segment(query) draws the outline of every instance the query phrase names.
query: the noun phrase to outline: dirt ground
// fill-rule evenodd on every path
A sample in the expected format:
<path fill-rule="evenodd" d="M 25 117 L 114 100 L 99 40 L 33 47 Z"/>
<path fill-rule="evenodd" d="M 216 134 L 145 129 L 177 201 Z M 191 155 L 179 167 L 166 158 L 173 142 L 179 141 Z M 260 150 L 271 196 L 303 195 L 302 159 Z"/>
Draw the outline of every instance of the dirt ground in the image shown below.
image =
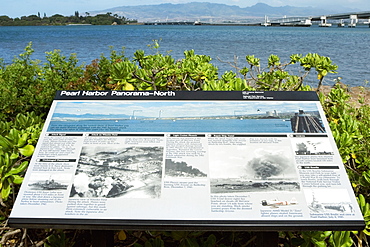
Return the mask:
<path fill-rule="evenodd" d="M 343 84 L 341 84 L 342 87 L 346 89 L 350 96 L 349 103 L 353 106 L 359 107 L 360 106 L 360 102 L 359 104 L 358 100 L 361 97 L 365 98 L 364 99 L 364 104 L 370 105 L 370 88 L 366 87 L 349 87 Z M 332 87 L 330 86 L 323 86 L 321 89 L 322 92 L 327 95 L 330 91 Z"/>

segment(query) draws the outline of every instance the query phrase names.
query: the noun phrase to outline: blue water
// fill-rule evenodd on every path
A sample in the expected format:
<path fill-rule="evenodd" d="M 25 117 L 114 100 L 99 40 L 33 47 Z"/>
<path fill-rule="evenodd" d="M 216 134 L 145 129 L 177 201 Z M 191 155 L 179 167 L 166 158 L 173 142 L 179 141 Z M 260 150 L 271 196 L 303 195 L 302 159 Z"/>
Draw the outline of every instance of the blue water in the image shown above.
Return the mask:
<path fill-rule="evenodd" d="M 117 121 L 111 120 L 93 120 L 71 121 L 51 121 L 48 128 L 48 131 L 55 132 L 171 132 L 185 132 L 208 133 L 292 133 L 290 121 L 284 121 L 281 119 L 246 119 L 242 120 L 238 119 L 205 119 L 203 120 L 130 120 L 121 120 Z"/>
<path fill-rule="evenodd" d="M 234 57 L 238 57 L 238 67 L 246 66 L 245 56 L 250 54 L 260 58 L 265 62 L 270 54 L 275 54 L 281 57 L 283 61 L 288 61 L 291 54 L 319 53 L 321 55 L 328 56 L 339 66 L 338 74 L 328 76 L 325 84 L 332 85 L 334 79 L 340 76 L 343 82 L 352 86 L 364 85 L 365 81 L 370 80 L 369 46 L 370 28 L 366 27 L 346 28 L 320 28 L 316 26 L 307 28 L 277 27 L 220 26 L 47 26 L 43 27 L 0 27 L 0 57 L 4 59 L 6 63 L 10 63 L 14 56 L 20 54 L 28 43 L 32 40 L 35 51 L 33 59 L 45 60 L 45 52 L 52 51 L 59 48 L 66 57 L 75 52 L 79 61 L 88 64 L 93 60 L 100 57 L 102 53 L 109 57 L 109 47 L 113 46 L 116 51 L 124 47 L 126 56 L 131 58 L 135 50 L 142 49 L 148 53 L 155 53 L 147 45 L 152 44 L 154 40 L 161 40 L 159 51 L 164 54 L 169 50 L 171 55 L 177 59 L 181 59 L 185 50 L 194 49 L 197 54 L 211 55 L 214 64 L 218 67 L 221 73 L 227 70 L 232 70 L 231 66 L 218 60 L 217 58 L 227 62 L 234 62 Z M 310 76 L 309 81 L 316 82 L 315 76 Z"/>

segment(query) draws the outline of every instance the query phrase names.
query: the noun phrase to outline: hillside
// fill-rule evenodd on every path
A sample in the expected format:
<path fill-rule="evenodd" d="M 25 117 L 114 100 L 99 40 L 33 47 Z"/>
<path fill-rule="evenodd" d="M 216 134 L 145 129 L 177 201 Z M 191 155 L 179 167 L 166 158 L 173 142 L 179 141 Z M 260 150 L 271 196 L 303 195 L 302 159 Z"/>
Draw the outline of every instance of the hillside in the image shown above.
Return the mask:
<path fill-rule="evenodd" d="M 314 16 L 326 14 L 333 14 L 341 12 L 358 11 L 353 9 L 345 9 L 338 6 L 334 9 L 322 9 L 310 7 L 299 7 L 289 6 L 273 7 L 263 3 L 258 3 L 250 7 L 242 8 L 235 5 L 231 6 L 231 5 L 202 2 L 191 2 L 193 3 L 177 4 L 141 5 L 137 6 L 123 6 L 97 11 L 90 11 L 91 16 L 92 15 L 100 14 L 109 12 L 131 19 L 136 19 L 141 22 L 146 21 L 162 21 L 166 20 L 177 21 L 192 21 L 197 20 L 209 22 L 236 21 L 246 21 L 261 18 L 267 15 L 271 18 L 277 18 L 285 16 Z"/>

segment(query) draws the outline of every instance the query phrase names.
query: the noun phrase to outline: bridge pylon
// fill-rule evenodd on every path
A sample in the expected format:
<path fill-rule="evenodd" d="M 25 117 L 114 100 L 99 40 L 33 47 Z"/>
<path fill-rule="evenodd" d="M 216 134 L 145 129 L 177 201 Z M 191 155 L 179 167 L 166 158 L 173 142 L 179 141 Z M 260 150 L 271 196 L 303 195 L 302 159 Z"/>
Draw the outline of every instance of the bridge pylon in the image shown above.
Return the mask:
<path fill-rule="evenodd" d="M 327 17 L 325 16 L 321 16 L 320 19 L 321 19 L 321 23 L 318 25 L 321 27 L 330 27 L 333 25 L 331 23 L 327 23 Z"/>
<path fill-rule="evenodd" d="M 349 22 L 348 27 L 352 28 L 356 27 L 356 25 L 358 21 L 358 16 L 356 15 L 350 15 L 350 24 Z"/>

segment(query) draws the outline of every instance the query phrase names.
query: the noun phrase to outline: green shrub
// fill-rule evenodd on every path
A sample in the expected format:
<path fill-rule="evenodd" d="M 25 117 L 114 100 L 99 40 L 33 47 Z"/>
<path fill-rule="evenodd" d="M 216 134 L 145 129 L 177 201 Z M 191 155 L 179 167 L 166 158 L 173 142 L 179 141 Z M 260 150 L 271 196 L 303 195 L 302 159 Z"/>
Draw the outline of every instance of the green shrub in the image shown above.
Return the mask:
<path fill-rule="evenodd" d="M 40 134 L 43 122 L 55 94 L 56 90 L 215 90 L 219 91 L 242 90 L 313 90 L 303 82 L 311 71 L 317 74 L 318 82 L 317 91 L 321 87 L 324 77 L 329 73 L 335 73 L 337 67 L 329 58 L 315 54 L 299 55 L 295 54 L 290 57 L 288 62 L 283 63 L 278 56 L 272 55 L 268 58 L 267 67 L 263 69 L 258 58 L 248 55 L 245 60 L 246 66 L 241 68 L 233 65 L 235 72 L 227 71 L 220 75 L 217 68 L 212 64 L 209 56 L 195 54 L 193 50 L 185 51 L 184 58 L 176 61 L 170 54 L 164 55 L 158 52 L 158 41 L 154 41 L 153 47 L 154 53 L 148 55 L 140 50 L 136 51 L 132 59 L 125 57 L 123 48 L 119 53 L 111 49 L 110 58 L 102 56 L 86 66 L 79 64 L 75 54 L 65 58 L 58 50 L 46 53 L 46 62 L 42 65 L 40 61 L 30 59 L 33 52 L 31 43 L 25 48 L 25 52 L 14 59 L 12 64 L 6 66 L 0 59 L 0 99 L 2 103 L 0 110 L 0 172 L 1 204 L 0 217 L 5 222 L 11 209 L 18 187 L 21 182 L 31 156 Z M 366 222 L 366 229 L 358 232 L 338 232 L 326 231 L 304 232 L 280 232 L 280 242 L 286 246 L 350 246 L 354 244 L 358 246 L 366 246 L 370 230 L 370 207 L 369 203 L 370 189 L 370 131 L 370 107 L 360 98 L 358 108 L 348 104 L 349 95 L 346 89 L 337 84 L 328 95 L 321 94 L 320 98 L 334 137 Z M 132 232 L 118 231 L 118 243 L 123 241 L 134 246 L 164 246 L 166 242 L 173 246 L 247 246 L 255 244 L 255 237 L 252 233 L 238 232 Z M 69 242 L 76 242 L 77 232 L 46 231 L 42 240 L 49 246 L 58 241 Z M 294 74 L 290 72 L 293 64 L 298 71 Z M 66 236 L 68 232 L 72 237 Z M 18 230 L 15 234 L 21 234 Z"/>
<path fill-rule="evenodd" d="M 2 103 L 0 107 L 0 120 L 11 120 L 19 113 L 34 112 L 38 115 L 44 115 L 47 113 L 55 94 L 56 90 L 66 89 L 68 82 L 76 80 L 82 76 L 83 71 L 82 66 L 77 65 L 78 60 L 72 54 L 68 59 L 60 54 L 60 51 L 48 52 L 46 56 L 47 61 L 44 65 L 40 65 L 40 61 L 31 59 L 31 56 L 34 51 L 31 43 L 25 48 L 25 52 L 14 58 L 13 63 L 9 65 L 0 67 L 0 100 Z"/>
<path fill-rule="evenodd" d="M 42 129 L 43 123 L 43 119 L 35 114 L 34 112 L 23 114 L 18 114 L 13 121 L 5 122 L 6 121 L 0 122 L 0 187 L 1 195 L 0 199 L 1 203 L 0 218 L 3 220 L 7 219 L 10 210 L 14 202 L 18 186 L 22 183 L 24 175 Z M 10 201 L 8 205 L 4 203 L 9 200 Z"/>

